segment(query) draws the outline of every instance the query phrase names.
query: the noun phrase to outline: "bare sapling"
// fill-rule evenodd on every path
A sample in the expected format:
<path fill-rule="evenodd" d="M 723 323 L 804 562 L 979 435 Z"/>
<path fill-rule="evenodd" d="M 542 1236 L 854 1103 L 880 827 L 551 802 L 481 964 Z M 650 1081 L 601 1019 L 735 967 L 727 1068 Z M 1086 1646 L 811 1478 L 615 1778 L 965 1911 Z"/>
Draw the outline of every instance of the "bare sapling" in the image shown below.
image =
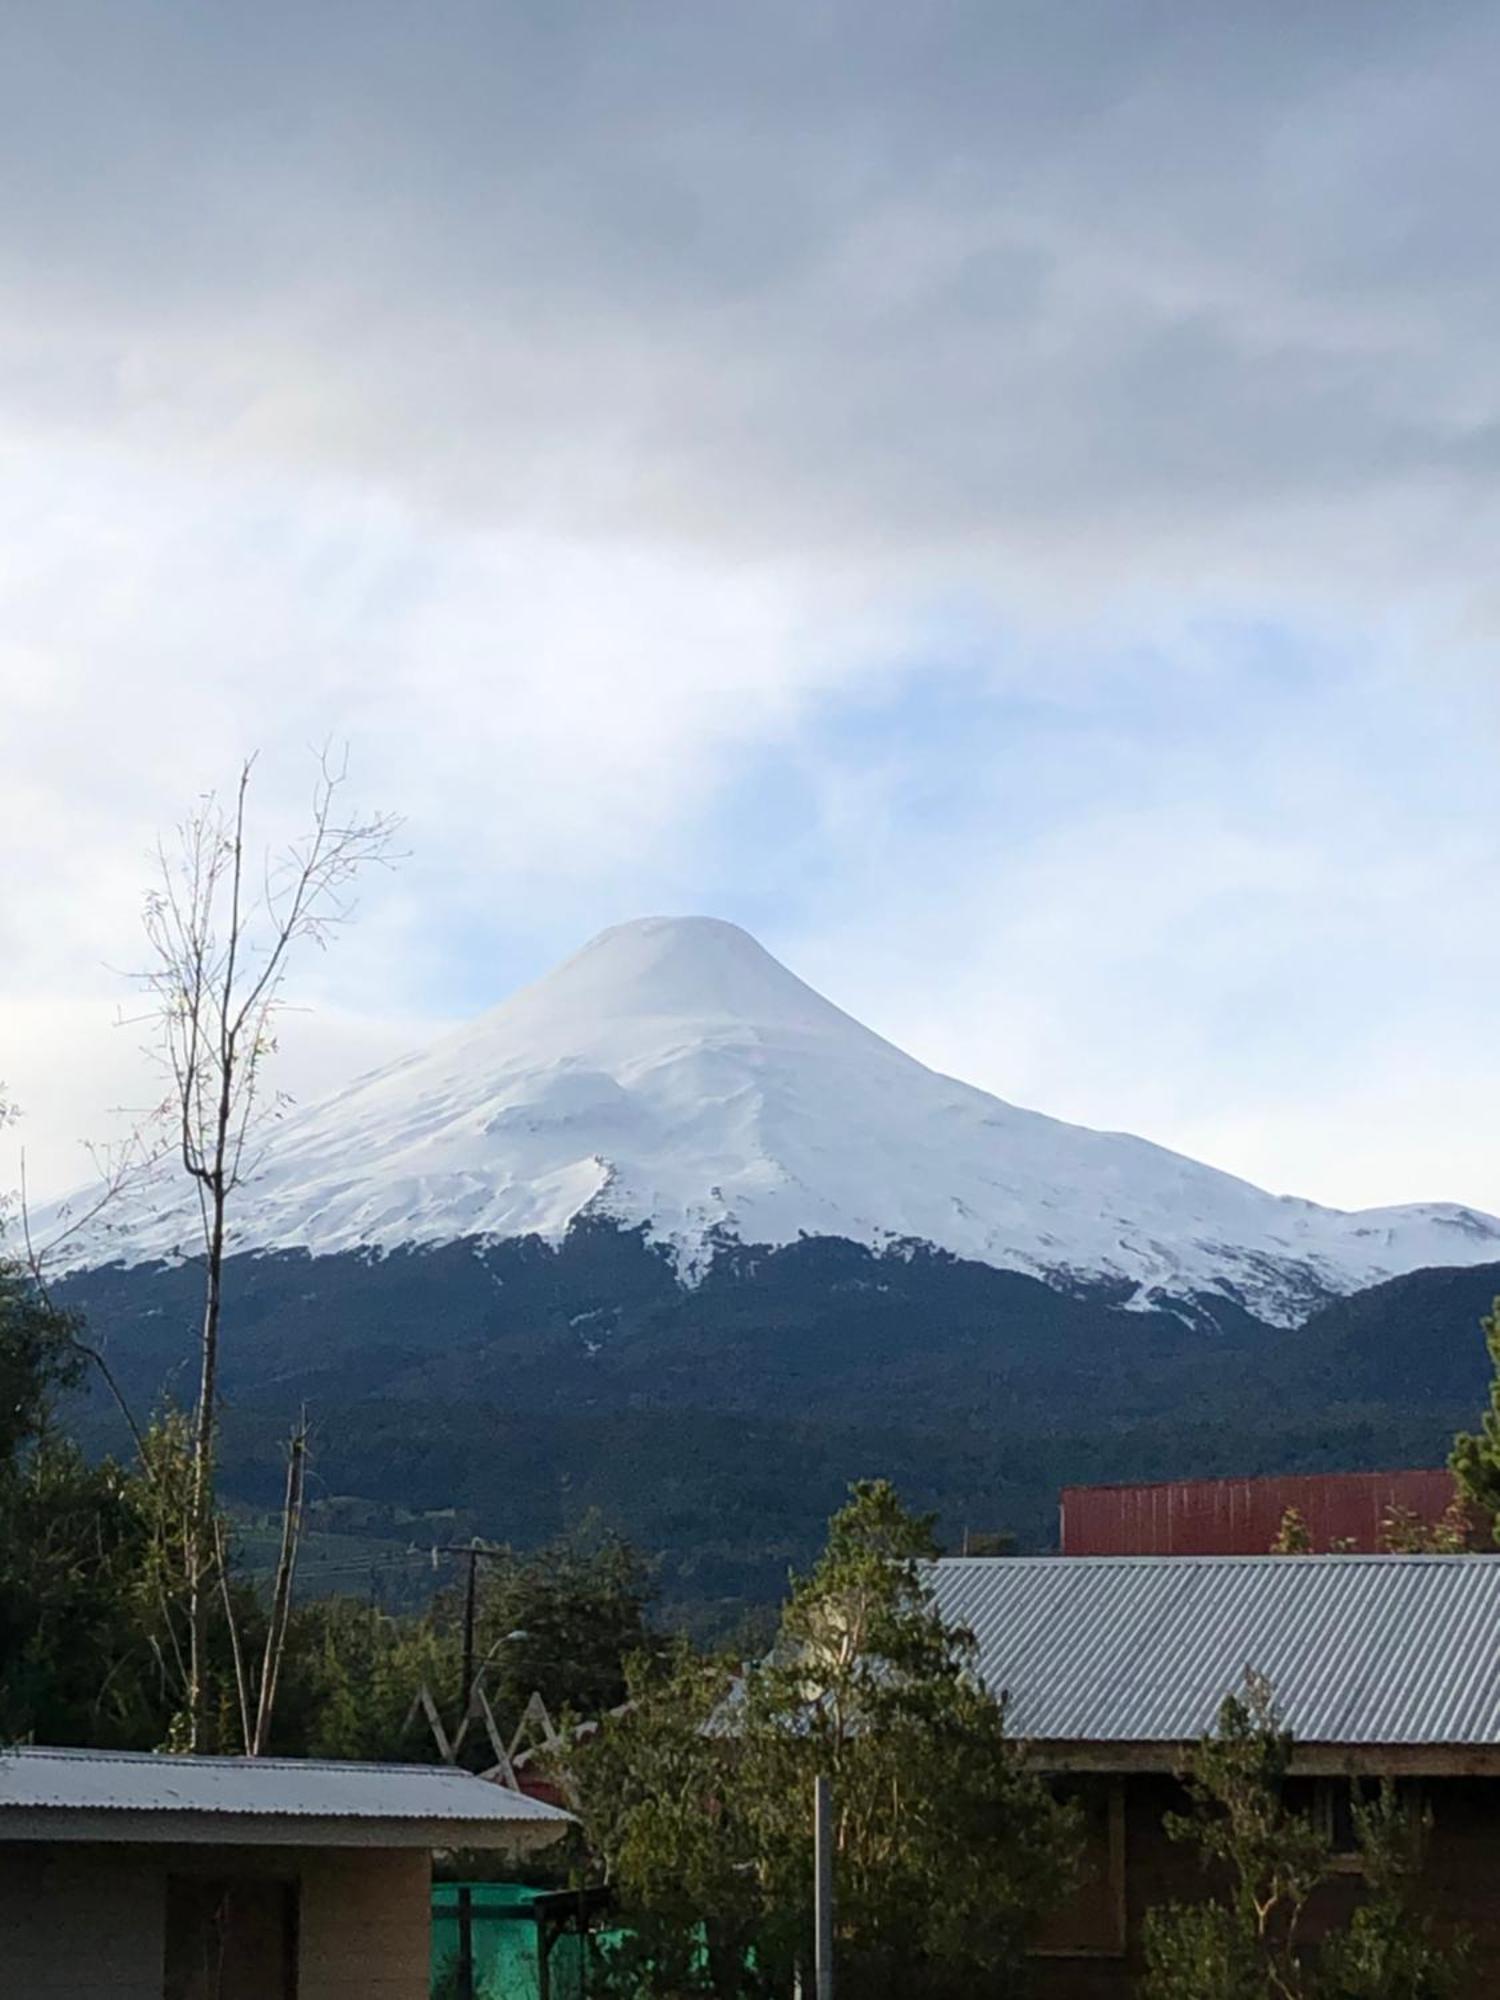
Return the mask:
<path fill-rule="evenodd" d="M 265 1115 L 275 1107 L 266 1079 L 290 961 L 301 943 L 322 947 L 352 917 L 354 880 L 366 865 L 389 861 L 398 822 L 389 814 L 345 815 L 341 809 L 346 767 L 321 757 L 307 831 L 283 850 L 260 859 L 251 851 L 246 820 L 254 757 L 244 763 L 228 800 L 210 792 L 156 852 L 156 878 L 143 912 L 151 963 L 139 979 L 151 998 L 159 1055 L 171 1083 L 163 1111 L 198 1201 L 205 1264 L 197 1392 L 191 1419 L 191 1477 L 186 1528 L 187 1672 L 183 1741 L 188 1750 L 201 1746 L 205 1729 L 207 1629 L 216 1573 L 221 1570 L 214 1490 L 223 1280 L 233 1198 L 255 1171 Z M 242 1704 L 247 1750 L 263 1738 L 275 1683 L 263 1682 L 253 1726 L 245 1689 Z"/>
<path fill-rule="evenodd" d="M 292 1588 L 301 1536 L 308 1436 L 305 1411 L 289 1440 L 287 1479 L 282 1518 L 282 1536 L 263 1656 L 254 1728 L 248 1735 L 247 1754 L 261 1756 L 267 1748 L 280 1670 L 286 1643 Z"/>

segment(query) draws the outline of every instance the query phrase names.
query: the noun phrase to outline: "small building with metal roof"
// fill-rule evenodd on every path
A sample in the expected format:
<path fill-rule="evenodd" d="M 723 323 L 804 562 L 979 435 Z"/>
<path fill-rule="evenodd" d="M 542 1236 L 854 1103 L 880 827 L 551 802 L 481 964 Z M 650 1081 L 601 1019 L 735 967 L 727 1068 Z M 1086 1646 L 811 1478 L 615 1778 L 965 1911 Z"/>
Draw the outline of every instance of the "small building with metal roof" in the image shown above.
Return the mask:
<path fill-rule="evenodd" d="M 0 1989 L 46 2000 L 345 2000 L 427 2000 L 431 1856 L 438 1849 L 526 1851 L 560 1837 L 572 1820 L 556 1807 L 451 1767 L 155 1755 L 29 1748 L 0 1750 Z"/>
<path fill-rule="evenodd" d="M 1488 1555 L 1406 1555 L 946 1558 L 932 1569 L 934 1600 L 947 1619 L 975 1635 L 979 1674 L 1007 1703 L 1012 1734 L 1026 1741 L 1031 1758 L 1076 1797 L 1088 1831 L 1089 1879 L 1043 1940 L 1035 1990 L 1053 2000 L 1097 2000 L 1134 1991 L 1143 1918 L 1153 1905 L 1202 1896 L 1206 1883 L 1193 1856 L 1165 1836 L 1163 1817 L 1184 1804 L 1177 1777 L 1189 1748 L 1212 1729 L 1223 1697 L 1242 1688 L 1247 1669 L 1265 1677 L 1295 1744 L 1291 1780 L 1299 1800 L 1342 1849 L 1343 1894 L 1358 1893 L 1349 1801 L 1354 1781 L 1392 1777 L 1434 1817 L 1428 1891 L 1439 1917 L 1473 1933 L 1475 1991 L 1500 1991 L 1500 1924 L 1491 1889 L 1500 1864 L 1500 1558 Z"/>

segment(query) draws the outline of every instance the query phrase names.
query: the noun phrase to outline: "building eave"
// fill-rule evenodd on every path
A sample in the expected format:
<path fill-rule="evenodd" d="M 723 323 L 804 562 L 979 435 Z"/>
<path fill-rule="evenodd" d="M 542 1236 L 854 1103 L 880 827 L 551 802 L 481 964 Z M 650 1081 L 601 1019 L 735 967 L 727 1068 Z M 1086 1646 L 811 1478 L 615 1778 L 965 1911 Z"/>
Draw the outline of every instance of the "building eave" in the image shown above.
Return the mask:
<path fill-rule="evenodd" d="M 1436 1744 L 1348 1744 L 1295 1743 L 1290 1770 L 1294 1776 L 1327 1776 L 1500 1777 L 1500 1745 Z M 1191 1742 L 1063 1741 L 1026 1743 L 1025 1755 L 1036 1768 L 1047 1773 L 1154 1774 L 1174 1775 L 1182 1771 L 1195 1745 Z"/>
<path fill-rule="evenodd" d="M 338 1848 L 442 1850 L 497 1850 L 525 1853 L 550 1844 L 565 1833 L 572 1821 L 563 1818 L 421 1820 L 412 1818 L 253 1814 L 218 1811 L 153 1811 L 130 1808 L 0 1807 L 0 1842 L 91 1843 L 146 1845 L 187 1845 L 319 1849 Z"/>

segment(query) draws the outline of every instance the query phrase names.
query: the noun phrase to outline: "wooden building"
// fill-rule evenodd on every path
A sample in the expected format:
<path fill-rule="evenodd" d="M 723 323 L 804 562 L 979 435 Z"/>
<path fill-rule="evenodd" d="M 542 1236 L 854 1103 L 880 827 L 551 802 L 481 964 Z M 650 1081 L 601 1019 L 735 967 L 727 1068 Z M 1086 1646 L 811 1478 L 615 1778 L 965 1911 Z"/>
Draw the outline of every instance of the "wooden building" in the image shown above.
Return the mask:
<path fill-rule="evenodd" d="M 528 1850 L 561 1836 L 571 1819 L 556 1808 L 453 1768 L 159 1756 L 30 1748 L 0 1752 L 0 1993 L 32 2000 L 428 2000 L 431 1856 L 439 1848 Z"/>
<path fill-rule="evenodd" d="M 1155 1483 L 1064 1487 L 1060 1500 L 1060 1550 L 1066 1556 L 1260 1554 L 1271 1552 L 1288 1511 L 1298 1515 L 1313 1552 L 1383 1553 L 1392 1526 L 1403 1521 L 1434 1529 L 1459 1505 L 1452 1472 L 1439 1468 L 1168 1481 Z"/>
<path fill-rule="evenodd" d="M 1267 1677 L 1295 1744 L 1291 1802 L 1318 1816 L 1340 1851 L 1339 1872 L 1309 1914 L 1312 1930 L 1342 1916 L 1361 1890 L 1349 1808 L 1352 1779 L 1394 1777 L 1434 1818 L 1423 1900 L 1440 1922 L 1462 1927 L 1473 1936 L 1472 1991 L 1500 1993 L 1500 1907 L 1493 1890 L 1500 1863 L 1500 1558 L 1492 1556 L 1308 1556 L 947 1559 L 935 1566 L 935 1595 L 945 1615 L 974 1631 L 986 1684 L 1008 1695 L 1011 1725 L 1041 1767 L 1081 1801 L 1087 1828 L 1087 1880 L 1038 1940 L 1034 1988 L 1040 2000 L 1125 2000 L 1141 1971 L 1142 1925 L 1151 1907 L 1204 1897 L 1209 1886 L 1193 1850 L 1167 1838 L 1162 1817 L 1186 1803 L 1176 1776 L 1190 1747 L 1212 1728 L 1222 1697 L 1241 1688 L 1247 1667 Z"/>

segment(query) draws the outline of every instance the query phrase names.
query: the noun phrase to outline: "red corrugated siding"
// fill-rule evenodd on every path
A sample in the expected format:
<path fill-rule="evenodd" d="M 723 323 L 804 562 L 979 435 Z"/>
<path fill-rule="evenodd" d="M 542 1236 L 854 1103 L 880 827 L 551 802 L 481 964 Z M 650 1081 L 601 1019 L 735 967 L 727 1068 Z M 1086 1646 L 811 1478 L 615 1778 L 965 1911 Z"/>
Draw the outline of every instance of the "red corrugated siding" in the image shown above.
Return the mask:
<path fill-rule="evenodd" d="M 1271 1548 L 1286 1510 L 1294 1507 L 1305 1519 L 1315 1551 L 1324 1551 L 1338 1539 L 1365 1553 L 1380 1550 L 1382 1525 L 1388 1508 L 1400 1507 L 1428 1522 L 1437 1522 L 1454 1499 L 1454 1481 L 1447 1470 L 1422 1470 L 1174 1482 L 1150 1485 L 1064 1488 L 1061 1498 L 1061 1550 L 1064 1555 L 1113 1555 L 1264 1554 Z"/>

